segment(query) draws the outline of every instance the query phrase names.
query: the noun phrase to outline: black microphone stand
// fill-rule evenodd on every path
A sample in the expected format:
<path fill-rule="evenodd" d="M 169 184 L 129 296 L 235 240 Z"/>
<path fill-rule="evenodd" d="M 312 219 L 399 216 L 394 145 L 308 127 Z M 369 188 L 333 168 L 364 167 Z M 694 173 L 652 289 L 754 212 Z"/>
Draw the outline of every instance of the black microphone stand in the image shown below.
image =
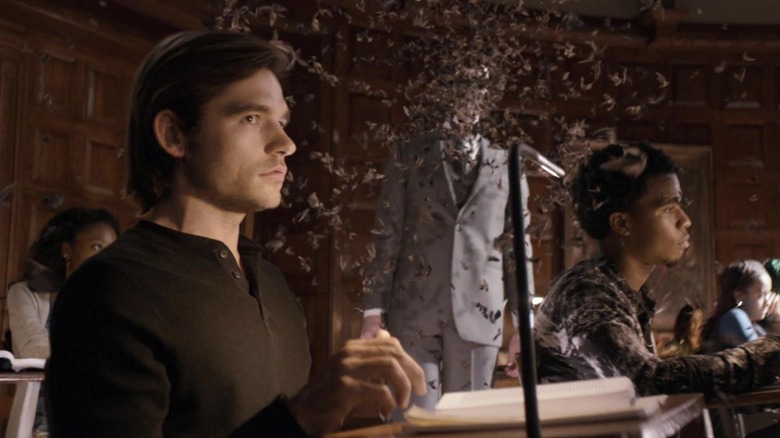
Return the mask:
<path fill-rule="evenodd" d="M 526 434 L 529 438 L 541 438 L 540 424 L 536 391 L 536 367 L 532 320 L 531 295 L 528 289 L 528 276 L 526 259 L 524 215 L 522 205 L 522 197 L 520 145 L 511 145 L 509 160 L 510 196 L 514 238 L 514 246 L 516 270 L 516 279 L 518 294 L 518 317 L 521 352 L 520 356 L 520 367 L 524 398 Z"/>
<path fill-rule="evenodd" d="M 525 228 L 522 204 L 523 197 L 521 179 L 521 155 L 536 164 L 547 174 L 556 178 L 562 178 L 566 175 L 564 170 L 531 147 L 523 143 L 511 145 L 509 160 L 510 193 L 511 211 L 513 223 L 514 243 L 516 266 L 516 278 L 518 294 L 518 316 L 521 351 L 520 365 L 523 388 L 527 436 L 531 438 L 540 438 L 541 434 L 536 391 L 536 364 L 532 320 L 531 293 L 528 289 L 525 238 Z"/>

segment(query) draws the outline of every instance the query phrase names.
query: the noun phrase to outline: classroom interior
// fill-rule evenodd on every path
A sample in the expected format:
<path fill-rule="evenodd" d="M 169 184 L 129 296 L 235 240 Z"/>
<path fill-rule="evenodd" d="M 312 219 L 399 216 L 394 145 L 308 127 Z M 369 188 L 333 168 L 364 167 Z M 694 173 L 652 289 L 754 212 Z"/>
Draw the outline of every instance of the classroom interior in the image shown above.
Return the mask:
<path fill-rule="evenodd" d="M 116 214 L 125 229 L 137 221 L 137 208 L 124 197 L 127 102 L 137 66 L 156 42 L 172 32 L 224 25 L 243 26 L 262 37 L 276 35 L 299 51 L 303 61 L 283 84 L 295 103 L 289 132 L 299 149 L 288 161 L 292 175 L 282 208 L 247 217 L 243 232 L 266 246 L 268 259 L 280 268 L 306 311 L 314 374 L 336 348 L 360 334 L 362 270 L 368 257 L 378 186 L 374 180 L 388 154 L 378 126 L 401 126 L 408 122 L 399 88 L 420 71 L 415 60 L 398 61 L 398 49 L 424 32 L 413 24 L 436 15 L 416 0 L 279 0 L 274 2 L 201 0 L 0 0 L 0 285 L 0 329 L 8 331 L 4 292 L 19 275 L 26 251 L 44 223 L 60 210 L 74 206 L 103 207 Z M 679 164 L 687 212 L 692 218 L 691 247 L 681 264 L 672 269 L 658 268 L 651 278 L 659 308 L 654 327 L 659 343 L 669 337 L 677 310 L 688 301 L 709 308 L 717 294 L 715 281 L 719 268 L 737 260 L 780 257 L 780 217 L 773 214 L 780 195 L 780 14 L 773 0 L 665 0 L 657 2 L 616 0 L 528 1 L 525 34 L 515 37 L 527 45 L 525 74 L 509 75 L 509 88 L 501 102 L 524 132 L 526 142 L 556 162 L 571 153 L 613 142 L 648 141 L 665 149 Z M 591 252 L 592 247 L 575 225 L 565 203 L 555 197 L 557 183 L 529 163 L 534 295 L 542 300 L 555 277 Z M 0 431 L 8 417 L 14 389 L 0 387 Z M 499 26 L 503 9 L 514 1 L 484 0 L 493 6 Z M 239 14 L 241 6 L 260 7 L 258 14 Z M 485 23 L 461 21 L 462 32 Z M 543 12 L 552 5 L 564 12 Z M 545 45 L 532 50 L 537 39 Z"/>

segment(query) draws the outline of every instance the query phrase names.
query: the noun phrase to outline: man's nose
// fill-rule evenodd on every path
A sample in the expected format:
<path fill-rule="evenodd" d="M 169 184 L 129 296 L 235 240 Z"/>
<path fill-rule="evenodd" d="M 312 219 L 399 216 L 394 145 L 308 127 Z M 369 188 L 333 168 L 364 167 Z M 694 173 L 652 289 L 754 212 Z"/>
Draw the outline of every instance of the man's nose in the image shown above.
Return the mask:
<path fill-rule="evenodd" d="M 284 129 L 280 127 L 280 133 L 278 137 L 274 142 L 272 146 L 272 153 L 280 154 L 284 156 L 288 156 L 293 154 L 297 149 L 296 145 L 288 135 Z"/>

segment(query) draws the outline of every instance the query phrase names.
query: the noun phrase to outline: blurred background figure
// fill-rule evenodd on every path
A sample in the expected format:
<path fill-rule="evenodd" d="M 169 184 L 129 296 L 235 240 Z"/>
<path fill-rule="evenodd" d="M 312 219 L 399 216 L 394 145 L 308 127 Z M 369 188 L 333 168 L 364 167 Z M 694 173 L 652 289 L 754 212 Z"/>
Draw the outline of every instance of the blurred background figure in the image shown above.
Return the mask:
<path fill-rule="evenodd" d="M 697 353 L 701 346 L 701 337 L 702 329 L 705 317 L 702 309 L 689 304 L 685 304 L 678 313 L 675 322 L 673 332 L 674 337 L 660 348 L 658 353 L 659 357 L 666 359 L 667 358 L 692 355 Z"/>
<path fill-rule="evenodd" d="M 720 275 L 718 281 L 720 293 L 713 313 L 707 321 L 703 330 L 704 341 L 702 345 L 702 352 L 714 352 L 735 347 L 763 336 L 767 332 L 758 323 L 766 317 L 767 311 L 767 304 L 766 297 L 772 286 L 771 278 L 761 262 L 754 260 L 746 260 L 728 265 Z"/>
<path fill-rule="evenodd" d="M 770 258 L 764 261 L 764 266 L 771 279 L 772 284 L 771 289 L 766 298 L 767 304 L 767 316 L 761 321 L 761 325 L 768 333 L 775 334 L 780 334 L 780 258 Z"/>
<path fill-rule="evenodd" d="M 6 334 L 6 342 L 10 336 L 12 352 L 17 358 L 38 358 L 47 359 L 50 353 L 49 338 L 49 323 L 50 311 L 58 291 L 65 281 L 83 262 L 115 241 L 119 233 L 119 226 L 115 217 L 106 210 L 75 207 L 58 213 L 46 225 L 30 248 L 22 276 L 19 280 L 10 286 L 7 297 L 10 332 Z M 46 433 L 47 429 L 43 406 L 43 393 L 41 393 L 33 431 L 38 437 Z"/>
<path fill-rule="evenodd" d="M 517 296 L 512 239 L 505 239 L 511 232 L 507 151 L 483 135 L 481 119 L 486 117 L 500 99 L 489 92 L 491 82 L 506 82 L 484 66 L 461 67 L 440 77 L 449 91 L 450 105 L 443 105 L 438 128 L 396 146 L 387 162 L 382 190 L 377 206 L 374 239 L 376 255 L 366 270 L 362 338 L 371 339 L 384 325 L 424 370 L 429 389 L 425 396 L 413 397 L 414 404 L 433 411 L 441 394 L 454 391 L 483 390 L 492 387 L 498 352 L 504 336 L 504 314 L 508 303 L 516 322 Z M 523 211 L 527 213 L 528 185 L 523 174 Z M 532 267 L 527 259 L 528 290 L 533 292 Z M 514 333 L 509 343 L 519 350 L 519 336 L 514 322 Z M 530 238 L 526 237 L 526 248 L 530 255 Z M 513 353 L 508 362 L 515 362 Z M 398 411 L 394 418 L 401 419 Z"/>

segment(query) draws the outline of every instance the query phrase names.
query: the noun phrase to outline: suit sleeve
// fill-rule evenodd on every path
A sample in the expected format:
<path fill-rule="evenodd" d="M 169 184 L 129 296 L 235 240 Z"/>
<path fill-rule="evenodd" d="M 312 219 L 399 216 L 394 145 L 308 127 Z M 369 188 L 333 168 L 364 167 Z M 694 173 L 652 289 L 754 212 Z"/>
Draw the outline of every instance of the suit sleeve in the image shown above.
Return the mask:
<path fill-rule="evenodd" d="M 402 155 L 401 146 L 396 146 L 390 156 L 385 167 L 385 176 L 376 208 L 375 226 L 372 232 L 374 236 L 375 257 L 368 265 L 366 275 L 366 284 L 363 297 L 364 309 L 380 308 L 387 309 L 392 287 L 402 242 L 406 202 L 407 165 Z"/>

